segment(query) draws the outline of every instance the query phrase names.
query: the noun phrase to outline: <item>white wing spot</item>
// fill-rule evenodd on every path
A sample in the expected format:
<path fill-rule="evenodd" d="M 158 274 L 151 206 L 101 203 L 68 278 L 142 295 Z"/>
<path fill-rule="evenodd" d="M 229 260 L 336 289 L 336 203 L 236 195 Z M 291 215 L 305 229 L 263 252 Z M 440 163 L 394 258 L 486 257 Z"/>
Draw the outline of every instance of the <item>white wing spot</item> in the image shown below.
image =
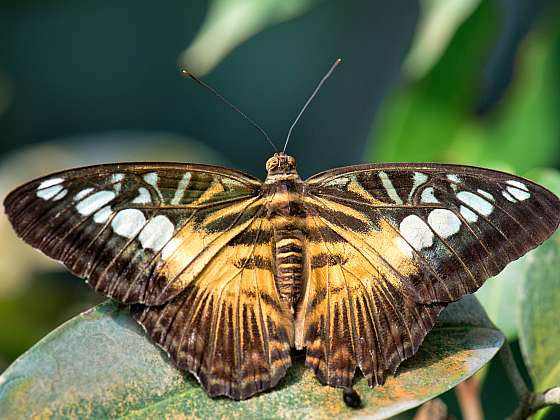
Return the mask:
<path fill-rule="evenodd" d="M 111 225 L 115 233 L 121 236 L 125 237 L 129 239 L 133 238 L 140 230 L 144 225 L 146 221 L 144 215 L 140 210 L 136 209 L 125 209 L 120 211 L 119 211 L 113 219 Z"/>
<path fill-rule="evenodd" d="M 523 201 L 528 199 L 531 195 L 528 191 L 524 190 L 522 190 L 516 187 L 509 186 L 506 188 L 508 193 L 510 194 L 518 200 Z"/>
<path fill-rule="evenodd" d="M 164 260 L 168 258 L 173 255 L 173 254 L 180 245 L 182 241 L 176 238 L 173 238 L 164 246 L 161 252 L 161 256 Z"/>
<path fill-rule="evenodd" d="M 61 183 L 65 180 L 62 178 L 52 178 L 41 182 L 41 183 L 37 188 L 37 190 L 50 187 Z"/>
<path fill-rule="evenodd" d="M 145 174 L 143 178 L 147 183 L 155 187 L 157 186 L 158 178 L 158 174 L 155 172 L 150 172 L 152 173 Z"/>
<path fill-rule="evenodd" d="M 188 186 L 190 182 L 192 175 L 190 172 L 186 172 L 183 176 L 178 185 L 177 190 L 176 190 L 173 198 L 170 203 L 173 205 L 178 205 L 182 199 Z"/>
<path fill-rule="evenodd" d="M 399 236 L 394 239 L 394 242 L 398 249 L 405 255 L 410 258 L 412 258 L 414 253 L 413 248 L 401 237 Z"/>
<path fill-rule="evenodd" d="M 36 193 L 37 197 L 41 198 L 45 200 L 49 200 L 56 196 L 62 191 L 65 189 L 62 185 L 53 185 L 42 189 L 38 189 Z"/>
<path fill-rule="evenodd" d="M 467 222 L 472 223 L 476 222 L 478 219 L 478 215 L 465 206 L 460 206 L 460 212 Z"/>
<path fill-rule="evenodd" d="M 112 200 L 116 195 L 116 193 L 112 191 L 99 191 L 89 196 L 83 200 L 76 204 L 76 209 L 81 215 L 87 216 L 95 212 Z"/>
<path fill-rule="evenodd" d="M 163 202 L 163 197 L 161 192 L 158 187 L 158 176 L 157 172 L 150 172 L 152 173 L 145 174 L 143 178 L 146 182 L 154 188 L 162 202 Z"/>
<path fill-rule="evenodd" d="M 477 192 L 486 198 L 492 201 L 494 201 L 494 198 L 492 194 L 486 191 L 481 189 L 477 189 Z"/>
<path fill-rule="evenodd" d="M 122 186 L 121 182 L 124 178 L 126 176 L 122 173 L 116 173 L 111 176 L 111 183 L 114 184 L 113 187 L 115 191 L 117 194 L 120 193 L 121 188 Z"/>
<path fill-rule="evenodd" d="M 99 210 L 94 214 L 93 219 L 95 223 L 105 223 L 113 213 L 110 206 L 105 206 Z"/>
<path fill-rule="evenodd" d="M 170 220 L 166 216 L 158 215 L 149 221 L 140 234 L 139 239 L 143 248 L 158 251 L 171 239 L 174 233 L 174 226 Z"/>
<path fill-rule="evenodd" d="M 448 180 L 456 184 L 461 183 L 461 180 L 458 175 L 452 174 L 448 174 L 447 177 Z"/>
<path fill-rule="evenodd" d="M 419 217 L 415 215 L 409 215 L 401 221 L 399 229 L 402 236 L 414 249 L 419 250 L 423 248 L 430 247 L 433 243 L 433 233 L 429 226 Z"/>
<path fill-rule="evenodd" d="M 151 196 L 149 192 L 146 188 L 142 187 L 141 186 L 138 190 L 139 195 L 132 201 L 132 203 L 139 204 L 144 204 L 151 203 Z"/>
<path fill-rule="evenodd" d="M 338 177 L 330 181 L 325 184 L 326 186 L 339 187 L 343 187 L 350 183 L 350 179 L 347 177 Z"/>
<path fill-rule="evenodd" d="M 428 216 L 428 223 L 436 233 L 444 239 L 449 237 L 459 232 L 461 226 L 461 222 L 459 218 L 450 210 L 446 209 L 436 209 L 432 210 Z"/>
<path fill-rule="evenodd" d="M 380 171 L 379 174 L 378 174 L 383 186 L 385 189 L 390 199 L 397 204 L 403 204 L 402 200 L 399 196 L 387 174 L 383 171 Z"/>
<path fill-rule="evenodd" d="M 491 214 L 494 208 L 494 207 L 490 202 L 478 195 L 471 192 L 466 191 L 462 191 L 457 194 L 457 198 L 461 201 L 466 204 L 480 214 L 487 216 Z"/>
<path fill-rule="evenodd" d="M 412 197 L 417 188 L 423 184 L 428 181 L 428 177 L 426 174 L 419 172 L 414 172 L 413 177 L 413 185 L 409 194 L 409 199 L 410 201 Z"/>
<path fill-rule="evenodd" d="M 433 187 L 428 187 L 423 190 L 421 194 L 421 203 L 439 203 L 438 199 L 434 196 L 434 191 Z"/>
<path fill-rule="evenodd" d="M 515 180 L 507 180 L 506 183 L 519 189 L 526 190 L 524 191 L 529 191 L 526 185 L 523 183 L 519 181 Z"/>
<path fill-rule="evenodd" d="M 506 191 L 502 191 L 502 195 L 509 201 L 513 203 L 517 203 L 518 202 L 510 193 Z"/>
<path fill-rule="evenodd" d="M 75 201 L 79 201 L 92 192 L 95 189 L 90 187 L 91 188 L 86 188 L 77 193 L 74 198 Z"/>

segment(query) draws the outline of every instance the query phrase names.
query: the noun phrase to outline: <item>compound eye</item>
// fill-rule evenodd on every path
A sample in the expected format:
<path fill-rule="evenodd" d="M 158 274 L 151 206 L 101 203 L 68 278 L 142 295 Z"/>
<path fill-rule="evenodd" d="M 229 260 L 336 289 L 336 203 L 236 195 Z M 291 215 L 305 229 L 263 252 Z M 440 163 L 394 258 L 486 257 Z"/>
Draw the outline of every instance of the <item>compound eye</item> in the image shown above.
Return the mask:
<path fill-rule="evenodd" d="M 278 159 L 277 157 L 273 157 L 269 159 L 266 164 L 266 168 L 268 171 L 277 167 L 278 167 L 279 163 Z"/>

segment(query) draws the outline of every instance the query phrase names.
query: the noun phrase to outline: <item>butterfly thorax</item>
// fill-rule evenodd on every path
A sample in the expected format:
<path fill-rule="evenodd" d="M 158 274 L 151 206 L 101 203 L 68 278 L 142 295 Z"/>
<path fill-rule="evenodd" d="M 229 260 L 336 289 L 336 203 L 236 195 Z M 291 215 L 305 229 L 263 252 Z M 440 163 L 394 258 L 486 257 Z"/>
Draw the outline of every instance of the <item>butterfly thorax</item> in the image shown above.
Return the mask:
<path fill-rule="evenodd" d="M 271 221 L 274 248 L 273 253 L 273 266 L 276 286 L 281 298 L 293 308 L 298 300 L 302 289 L 303 263 L 303 256 L 302 252 L 305 228 L 305 218 L 306 214 L 303 202 L 303 182 L 297 174 L 295 158 L 284 154 L 276 154 L 266 162 L 266 166 L 268 173 L 263 189 L 266 199 L 267 218 Z"/>

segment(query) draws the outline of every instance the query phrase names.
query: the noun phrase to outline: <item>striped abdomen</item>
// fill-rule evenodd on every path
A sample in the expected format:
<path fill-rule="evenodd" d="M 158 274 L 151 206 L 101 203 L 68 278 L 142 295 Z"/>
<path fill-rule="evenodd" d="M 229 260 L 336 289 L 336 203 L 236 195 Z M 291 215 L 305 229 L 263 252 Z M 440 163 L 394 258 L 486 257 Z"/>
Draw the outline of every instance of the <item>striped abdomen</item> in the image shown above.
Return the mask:
<path fill-rule="evenodd" d="M 274 234 L 276 247 L 275 258 L 275 273 L 276 285 L 281 298 L 286 301 L 293 307 L 299 298 L 301 292 L 303 280 L 303 266 L 302 241 L 303 235 L 300 230 L 285 230 L 275 229 Z"/>
<path fill-rule="evenodd" d="M 305 216 L 305 209 L 302 197 L 302 190 L 303 184 L 296 172 L 272 174 L 270 172 L 265 184 L 268 188 L 266 194 L 270 197 L 267 205 L 268 217 L 273 226 L 274 252 L 274 272 L 277 289 L 281 298 L 293 307 L 298 300 L 301 293 L 303 278 L 303 247 Z"/>

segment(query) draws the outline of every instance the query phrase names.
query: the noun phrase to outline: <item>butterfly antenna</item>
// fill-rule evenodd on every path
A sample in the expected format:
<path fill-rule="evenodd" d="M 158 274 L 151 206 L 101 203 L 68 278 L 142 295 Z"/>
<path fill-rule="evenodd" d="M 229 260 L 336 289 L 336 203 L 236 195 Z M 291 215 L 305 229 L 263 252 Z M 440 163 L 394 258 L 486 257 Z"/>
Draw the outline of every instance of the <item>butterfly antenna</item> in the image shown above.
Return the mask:
<path fill-rule="evenodd" d="M 288 143 L 293 129 L 308 106 L 317 94 L 320 89 L 325 82 L 331 75 L 335 68 L 340 64 L 342 60 L 338 58 L 331 67 L 327 73 L 326 73 L 318 84 L 313 92 L 304 105 L 291 126 L 288 132 L 284 147 L 282 153 L 285 153 L 286 148 Z"/>
<path fill-rule="evenodd" d="M 271 145 L 276 153 L 278 150 L 268 135 L 261 127 L 238 108 L 229 101 L 215 89 L 200 79 L 195 76 L 189 71 L 185 69 L 182 69 L 181 72 L 183 76 L 188 77 L 195 81 L 198 84 L 207 89 L 211 92 L 231 108 L 238 113 L 254 127 L 263 134 L 266 139 Z"/>

